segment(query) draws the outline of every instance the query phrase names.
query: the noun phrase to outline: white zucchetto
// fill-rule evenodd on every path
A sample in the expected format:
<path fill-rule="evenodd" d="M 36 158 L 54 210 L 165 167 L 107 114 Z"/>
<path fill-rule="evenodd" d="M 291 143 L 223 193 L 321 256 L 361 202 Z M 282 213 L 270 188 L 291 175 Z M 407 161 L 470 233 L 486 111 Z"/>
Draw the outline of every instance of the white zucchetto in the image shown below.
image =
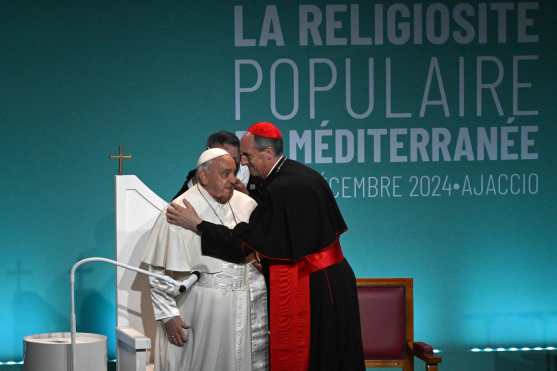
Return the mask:
<path fill-rule="evenodd" d="M 206 162 L 225 155 L 231 155 L 227 151 L 221 148 L 210 148 L 201 153 L 197 163 L 197 167 Z"/>

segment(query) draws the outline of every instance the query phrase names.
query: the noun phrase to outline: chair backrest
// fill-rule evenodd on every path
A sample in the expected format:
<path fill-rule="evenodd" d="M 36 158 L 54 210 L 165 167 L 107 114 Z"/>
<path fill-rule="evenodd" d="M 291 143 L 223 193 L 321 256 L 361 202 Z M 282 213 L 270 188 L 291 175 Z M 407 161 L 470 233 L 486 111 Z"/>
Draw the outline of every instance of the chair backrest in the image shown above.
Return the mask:
<path fill-rule="evenodd" d="M 131 175 L 116 176 L 116 257 L 118 261 L 132 266 L 139 267 L 143 256 L 146 240 L 157 217 L 167 204 L 164 200 L 157 195 L 135 176 Z M 130 270 L 117 268 L 117 328 L 130 327 L 143 334 L 151 339 L 152 350 L 155 346 L 155 321 L 150 296 L 150 290 L 147 277 Z"/>
<path fill-rule="evenodd" d="M 357 280 L 363 344 L 366 367 L 409 367 L 413 360 L 412 350 L 413 344 L 413 280 L 409 278 L 400 278 L 378 279 L 362 278 Z"/>

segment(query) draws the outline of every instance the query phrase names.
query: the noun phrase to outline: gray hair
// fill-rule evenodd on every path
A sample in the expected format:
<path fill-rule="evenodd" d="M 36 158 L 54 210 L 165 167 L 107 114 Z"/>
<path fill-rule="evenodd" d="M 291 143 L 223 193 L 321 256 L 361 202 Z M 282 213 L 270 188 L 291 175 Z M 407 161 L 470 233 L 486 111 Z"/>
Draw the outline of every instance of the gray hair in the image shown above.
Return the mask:
<path fill-rule="evenodd" d="M 197 172 L 202 171 L 208 171 L 208 170 L 211 166 L 215 160 L 223 156 L 220 156 L 207 161 L 201 164 L 197 167 Z"/>
<path fill-rule="evenodd" d="M 267 148 L 271 148 L 276 156 L 282 155 L 283 151 L 283 142 L 282 138 L 274 139 L 262 137 L 254 135 L 254 143 L 257 150 L 261 151 Z"/>

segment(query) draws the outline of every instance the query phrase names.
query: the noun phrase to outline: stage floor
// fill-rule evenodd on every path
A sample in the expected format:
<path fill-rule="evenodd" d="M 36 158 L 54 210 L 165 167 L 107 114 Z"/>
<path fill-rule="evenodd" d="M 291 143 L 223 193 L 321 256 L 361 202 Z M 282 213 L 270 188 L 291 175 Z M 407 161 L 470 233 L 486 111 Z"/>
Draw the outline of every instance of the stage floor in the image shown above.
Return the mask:
<path fill-rule="evenodd" d="M 443 359 L 440 365 L 440 371 L 508 371 L 512 370 L 517 371 L 557 371 L 557 350 L 545 351 L 546 350 L 539 351 L 533 350 L 529 351 L 481 352 L 472 352 L 467 349 L 449 349 L 440 353 Z M 17 365 L 0 365 L 0 371 L 23 371 L 23 365 L 19 364 Z M 425 370 L 422 362 L 418 360 L 415 363 L 415 371 Z M 108 371 L 116 371 L 116 362 L 109 362 L 108 367 Z M 394 369 L 368 369 L 375 371 L 391 371 Z"/>

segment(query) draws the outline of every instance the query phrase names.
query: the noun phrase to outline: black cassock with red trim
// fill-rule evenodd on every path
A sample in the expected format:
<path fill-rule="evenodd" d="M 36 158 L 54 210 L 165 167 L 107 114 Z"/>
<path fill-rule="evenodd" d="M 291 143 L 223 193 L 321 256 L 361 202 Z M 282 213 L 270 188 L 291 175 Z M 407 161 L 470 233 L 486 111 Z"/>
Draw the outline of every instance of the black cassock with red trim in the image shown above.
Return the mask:
<path fill-rule="evenodd" d="M 266 180 L 258 205 L 251 215 L 249 223 L 240 223 L 232 230 L 220 225 L 204 222 L 198 226 L 202 241 L 203 254 L 234 262 L 241 262 L 251 251 L 257 251 L 267 269 L 270 297 L 271 371 L 334 370 L 364 370 L 359 314 L 354 273 L 342 254 L 338 238 L 347 228 L 329 186 L 320 174 L 308 167 L 297 162 L 283 158 L 277 164 Z"/>

